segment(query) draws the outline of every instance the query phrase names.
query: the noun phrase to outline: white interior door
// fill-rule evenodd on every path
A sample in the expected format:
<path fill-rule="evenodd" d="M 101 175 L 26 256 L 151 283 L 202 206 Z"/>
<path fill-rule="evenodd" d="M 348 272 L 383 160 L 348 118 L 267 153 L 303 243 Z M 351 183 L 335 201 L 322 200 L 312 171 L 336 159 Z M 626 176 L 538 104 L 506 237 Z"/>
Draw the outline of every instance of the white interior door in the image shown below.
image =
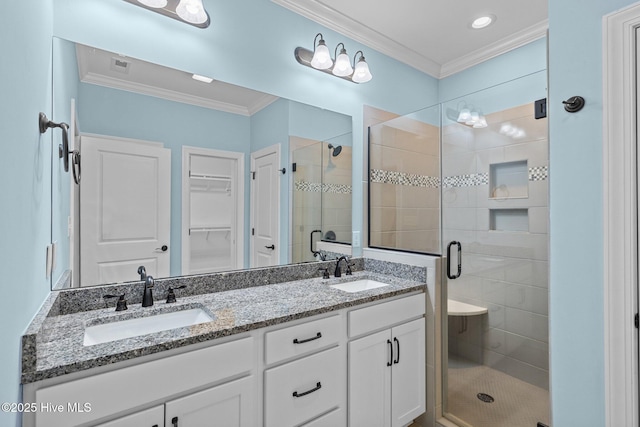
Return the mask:
<path fill-rule="evenodd" d="M 280 186 L 280 145 L 276 144 L 251 154 L 252 178 L 251 192 L 252 220 L 252 246 L 251 267 L 260 267 L 278 265 L 280 248 L 279 235 Z"/>
<path fill-rule="evenodd" d="M 82 179 L 80 187 L 81 208 L 80 213 L 81 254 L 80 259 L 80 274 L 81 286 L 134 280 L 138 279 L 137 269 L 139 265 L 144 265 L 148 274 L 159 277 L 169 276 L 170 245 L 170 151 L 157 144 L 132 141 L 107 137 L 82 136 Z"/>

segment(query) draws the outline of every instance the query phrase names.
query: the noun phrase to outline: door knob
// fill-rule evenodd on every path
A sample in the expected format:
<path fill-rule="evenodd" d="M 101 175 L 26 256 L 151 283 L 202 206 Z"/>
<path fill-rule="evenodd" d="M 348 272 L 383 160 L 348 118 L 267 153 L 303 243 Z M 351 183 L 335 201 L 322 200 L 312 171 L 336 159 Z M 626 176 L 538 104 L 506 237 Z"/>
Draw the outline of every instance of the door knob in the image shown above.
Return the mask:
<path fill-rule="evenodd" d="M 275 245 L 273 244 L 269 246 L 265 246 L 265 248 L 273 250 L 275 250 Z"/>
<path fill-rule="evenodd" d="M 167 245 L 163 245 L 159 248 L 155 248 L 155 252 L 166 252 L 168 250 L 168 246 Z"/>

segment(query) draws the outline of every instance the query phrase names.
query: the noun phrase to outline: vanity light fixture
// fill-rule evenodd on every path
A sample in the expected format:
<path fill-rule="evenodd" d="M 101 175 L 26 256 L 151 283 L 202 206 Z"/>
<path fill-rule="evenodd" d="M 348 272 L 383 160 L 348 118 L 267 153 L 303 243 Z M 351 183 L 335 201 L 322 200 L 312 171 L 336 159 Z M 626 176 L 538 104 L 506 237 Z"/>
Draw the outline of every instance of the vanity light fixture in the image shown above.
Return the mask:
<path fill-rule="evenodd" d="M 466 107 L 461 109 L 458 115 L 457 122 L 477 129 L 480 128 L 484 128 L 488 126 L 486 118 L 481 114 L 479 112 Z"/>
<path fill-rule="evenodd" d="M 127 2 L 178 20 L 200 28 L 207 28 L 210 24 L 210 18 L 204 7 L 202 0 L 123 0 Z"/>
<path fill-rule="evenodd" d="M 372 76 L 362 51 L 358 51 L 354 56 L 352 64 L 345 47 L 343 43 L 339 43 L 336 47 L 334 52 L 335 56 L 335 61 L 331 58 L 329 49 L 328 49 L 321 33 L 318 33 L 314 39 L 314 50 L 311 51 L 302 47 L 296 47 L 294 54 L 296 60 L 302 65 L 310 67 L 355 83 L 364 83 L 371 80 Z M 338 54 L 338 47 L 340 50 Z"/>

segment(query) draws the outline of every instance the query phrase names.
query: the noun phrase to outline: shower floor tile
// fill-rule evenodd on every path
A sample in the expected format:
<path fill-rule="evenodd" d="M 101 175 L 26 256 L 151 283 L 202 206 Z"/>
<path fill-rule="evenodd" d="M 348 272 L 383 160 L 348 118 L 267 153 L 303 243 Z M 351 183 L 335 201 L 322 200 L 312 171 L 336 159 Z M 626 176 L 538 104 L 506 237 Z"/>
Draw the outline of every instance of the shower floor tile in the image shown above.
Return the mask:
<path fill-rule="evenodd" d="M 472 427 L 535 427 L 539 421 L 549 426 L 549 394 L 548 390 L 540 388 L 484 365 L 465 364 L 451 359 L 448 374 L 448 413 Z M 480 392 L 492 397 L 494 401 L 490 403 L 484 402 L 477 397 Z"/>

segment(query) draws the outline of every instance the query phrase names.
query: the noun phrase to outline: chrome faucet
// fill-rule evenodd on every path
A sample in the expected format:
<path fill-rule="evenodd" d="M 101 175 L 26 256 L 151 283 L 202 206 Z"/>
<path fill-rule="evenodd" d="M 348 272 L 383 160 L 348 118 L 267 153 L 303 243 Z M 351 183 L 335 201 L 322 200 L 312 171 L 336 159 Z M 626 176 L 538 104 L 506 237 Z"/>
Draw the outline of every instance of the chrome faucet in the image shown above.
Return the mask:
<path fill-rule="evenodd" d="M 140 275 L 141 280 L 144 281 L 145 286 L 144 289 L 142 303 L 142 307 L 146 307 L 153 306 L 153 299 L 152 288 L 154 287 L 155 281 L 153 277 L 146 274 L 146 270 L 144 266 L 139 266 L 138 271 Z"/>
<path fill-rule="evenodd" d="M 348 260 L 346 256 L 341 256 L 337 261 L 336 263 L 336 267 L 334 273 L 334 277 L 341 277 L 341 272 L 340 263 L 343 259 L 347 265 L 348 267 Z"/>

